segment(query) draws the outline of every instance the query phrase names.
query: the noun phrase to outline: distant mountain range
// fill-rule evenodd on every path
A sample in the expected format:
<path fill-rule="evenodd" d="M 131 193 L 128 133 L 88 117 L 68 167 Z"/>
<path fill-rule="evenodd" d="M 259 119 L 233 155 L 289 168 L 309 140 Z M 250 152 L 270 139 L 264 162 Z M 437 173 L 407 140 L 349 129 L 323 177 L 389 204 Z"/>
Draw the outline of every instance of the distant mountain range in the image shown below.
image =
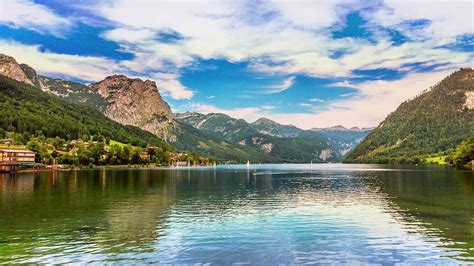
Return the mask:
<path fill-rule="evenodd" d="M 309 162 L 340 161 L 348 150 L 352 149 L 371 129 L 348 129 L 341 127 L 337 127 L 325 129 L 303 130 L 293 126 L 279 124 L 271 120 L 264 118 L 259 119 L 253 123 L 235 119 L 223 114 L 201 114 L 195 113 L 173 114 L 168 104 L 163 100 L 158 91 L 156 83 L 148 80 L 132 79 L 122 75 L 110 76 L 99 82 L 87 85 L 79 83 L 40 75 L 31 67 L 25 64 L 18 64 L 14 58 L 6 55 L 0 55 L 0 74 L 10 78 L 33 86 L 66 101 L 83 104 L 96 109 L 112 120 L 124 125 L 131 125 L 153 133 L 173 146 L 178 149 L 196 152 L 203 155 L 212 156 L 216 159 L 237 162 L 242 162 L 249 160 L 256 162 Z"/>
<path fill-rule="evenodd" d="M 254 148 L 263 151 L 267 154 L 283 159 L 285 161 L 306 162 L 337 161 L 341 160 L 347 151 L 354 147 L 371 130 L 353 130 L 347 129 L 341 130 L 333 128 L 326 130 L 303 130 L 291 125 L 282 125 L 266 118 L 261 118 L 252 123 L 249 123 L 242 119 L 236 119 L 224 114 L 217 113 L 205 114 L 190 112 L 174 114 L 177 120 L 190 125 L 214 137 L 224 139 L 230 142 Z"/>
<path fill-rule="evenodd" d="M 433 156 L 450 155 L 458 144 L 474 136 L 474 70 L 467 68 L 455 72 L 434 86 L 415 98 L 403 103 L 382 122 L 353 150 L 347 156 L 344 162 L 371 163 L 414 163 L 423 162 L 425 158 Z"/>

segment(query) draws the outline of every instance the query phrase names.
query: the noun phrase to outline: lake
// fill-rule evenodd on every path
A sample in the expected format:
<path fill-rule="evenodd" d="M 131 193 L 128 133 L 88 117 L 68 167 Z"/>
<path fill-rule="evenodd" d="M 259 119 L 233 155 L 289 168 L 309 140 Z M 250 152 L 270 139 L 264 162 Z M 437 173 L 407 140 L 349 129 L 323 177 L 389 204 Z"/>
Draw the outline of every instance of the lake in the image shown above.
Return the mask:
<path fill-rule="evenodd" d="M 455 170 L 439 166 L 408 166 L 315 164 L 311 165 L 252 165 L 250 170 L 243 165 L 171 169 L 108 169 L 59 172 L 43 172 L 0 175 L 0 262 L 29 263 L 103 263 L 243 263 L 264 264 L 287 263 L 367 263 L 386 264 L 401 263 L 447 263 L 474 262 L 474 177 L 472 172 Z"/>

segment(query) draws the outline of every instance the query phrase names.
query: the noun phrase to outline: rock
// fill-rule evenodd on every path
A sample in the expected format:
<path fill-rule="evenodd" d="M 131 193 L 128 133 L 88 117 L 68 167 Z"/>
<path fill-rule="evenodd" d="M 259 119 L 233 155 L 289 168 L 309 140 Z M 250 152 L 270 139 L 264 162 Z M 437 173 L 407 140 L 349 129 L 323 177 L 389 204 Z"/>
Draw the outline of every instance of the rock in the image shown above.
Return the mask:
<path fill-rule="evenodd" d="M 40 77 L 37 73 L 33 68 L 26 64 L 20 64 L 20 67 L 26 76 L 32 83 L 32 85 L 41 89 L 44 91 L 48 88 L 46 86 L 43 82 Z"/>
<path fill-rule="evenodd" d="M 321 159 L 324 161 L 326 161 L 332 157 L 332 154 L 330 149 L 325 149 L 321 151 L 319 157 Z"/>
<path fill-rule="evenodd" d="M 115 75 L 107 77 L 102 81 L 89 85 L 94 89 L 103 97 L 107 104 L 103 113 L 111 119 L 122 124 L 135 126 L 148 131 L 159 136 L 164 137 L 174 123 L 172 112 L 168 104 L 164 101 L 159 93 L 155 82 L 150 80 L 132 79 L 122 75 Z"/>
<path fill-rule="evenodd" d="M 34 85 L 34 84 L 27 76 L 21 67 L 13 57 L 2 54 L 0 54 L 0 74 L 15 80 L 26 83 L 30 85 Z"/>

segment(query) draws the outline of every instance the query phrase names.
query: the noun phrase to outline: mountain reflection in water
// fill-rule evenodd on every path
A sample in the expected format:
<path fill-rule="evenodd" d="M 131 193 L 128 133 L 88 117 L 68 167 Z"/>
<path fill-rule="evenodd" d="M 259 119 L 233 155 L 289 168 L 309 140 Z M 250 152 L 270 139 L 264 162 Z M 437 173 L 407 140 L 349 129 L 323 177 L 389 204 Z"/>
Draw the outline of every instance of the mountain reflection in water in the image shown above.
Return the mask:
<path fill-rule="evenodd" d="M 27 173 L 11 175 L 0 175 L 0 262 L 46 263 L 77 262 L 118 262 L 175 263 L 213 262 L 220 263 L 281 263 L 348 262 L 376 263 L 417 262 L 445 262 L 474 261 L 474 183 L 472 173 L 431 166 L 333 165 L 260 165 L 247 169 L 243 166 L 225 166 L 214 168 L 89 170 L 85 171 Z M 253 168 L 257 168 L 257 176 L 252 176 Z"/>

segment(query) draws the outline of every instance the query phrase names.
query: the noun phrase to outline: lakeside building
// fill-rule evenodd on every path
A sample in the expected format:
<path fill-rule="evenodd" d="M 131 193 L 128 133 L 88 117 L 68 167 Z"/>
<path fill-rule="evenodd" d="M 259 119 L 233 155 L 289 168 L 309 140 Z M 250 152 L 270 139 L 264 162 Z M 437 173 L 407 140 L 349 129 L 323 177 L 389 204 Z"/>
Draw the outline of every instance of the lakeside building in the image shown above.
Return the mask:
<path fill-rule="evenodd" d="M 186 167 L 190 166 L 190 163 L 187 161 L 177 161 L 175 165 L 177 167 Z"/>
<path fill-rule="evenodd" d="M 35 153 L 27 149 L 20 149 L 0 148 L 0 172 L 9 172 L 16 171 L 21 166 L 30 165 L 35 163 Z"/>

